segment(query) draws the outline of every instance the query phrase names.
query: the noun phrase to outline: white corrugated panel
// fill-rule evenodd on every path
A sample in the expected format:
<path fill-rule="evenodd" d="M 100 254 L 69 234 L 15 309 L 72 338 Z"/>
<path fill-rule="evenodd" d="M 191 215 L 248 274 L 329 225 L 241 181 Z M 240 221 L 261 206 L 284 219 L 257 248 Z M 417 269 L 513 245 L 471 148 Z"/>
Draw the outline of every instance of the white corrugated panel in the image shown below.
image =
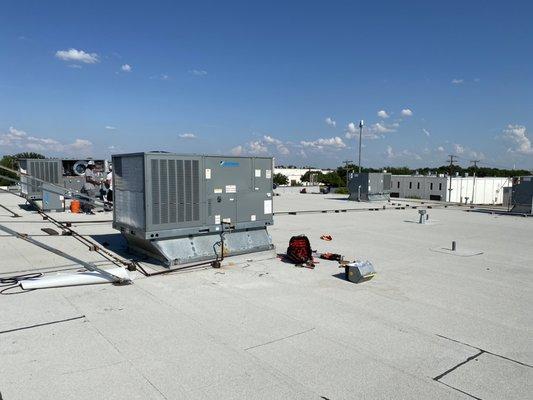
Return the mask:
<path fill-rule="evenodd" d="M 452 180 L 452 186 L 451 202 L 463 203 L 467 202 L 477 204 L 501 204 L 503 201 L 503 187 L 513 186 L 510 178 L 486 177 L 476 177 L 474 182 L 474 177 L 454 177 Z"/>

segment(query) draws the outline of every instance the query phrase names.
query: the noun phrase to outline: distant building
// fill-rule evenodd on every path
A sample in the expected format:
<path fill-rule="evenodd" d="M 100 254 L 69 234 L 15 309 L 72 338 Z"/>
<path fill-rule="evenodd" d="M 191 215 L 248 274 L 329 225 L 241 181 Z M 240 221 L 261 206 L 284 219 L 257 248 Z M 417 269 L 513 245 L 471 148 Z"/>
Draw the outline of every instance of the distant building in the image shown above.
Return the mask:
<path fill-rule="evenodd" d="M 312 182 L 310 183 L 306 182 L 302 182 L 301 179 L 305 173 L 311 170 L 312 172 L 321 173 L 325 174 L 331 172 L 331 170 L 324 169 L 304 168 L 278 168 L 274 167 L 274 173 L 279 173 L 287 177 L 290 185 L 298 185 L 302 184 L 309 185 L 314 183 Z"/>
<path fill-rule="evenodd" d="M 512 178 L 487 177 L 467 177 L 454 176 L 451 180 L 451 194 L 450 191 L 450 180 L 449 176 L 439 175 L 441 176 L 403 175 L 392 175 L 392 180 L 390 197 L 411 198 L 440 201 L 449 201 L 457 203 L 482 204 L 502 204 L 504 188 L 512 186 Z"/>

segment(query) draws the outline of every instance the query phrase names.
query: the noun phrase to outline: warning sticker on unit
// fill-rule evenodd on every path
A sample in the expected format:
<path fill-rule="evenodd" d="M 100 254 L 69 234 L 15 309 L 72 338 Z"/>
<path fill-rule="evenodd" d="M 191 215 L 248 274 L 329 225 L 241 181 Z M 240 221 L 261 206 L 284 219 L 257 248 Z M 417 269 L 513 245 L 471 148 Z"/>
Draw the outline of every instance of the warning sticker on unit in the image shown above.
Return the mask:
<path fill-rule="evenodd" d="M 236 185 L 226 185 L 225 188 L 226 193 L 236 193 L 237 189 L 236 190 Z"/>
<path fill-rule="evenodd" d="M 255 169 L 255 177 L 261 177 L 261 169 Z"/>
<path fill-rule="evenodd" d="M 211 169 L 205 169 L 205 179 L 211 179 Z"/>
<path fill-rule="evenodd" d="M 219 215 L 215 215 L 215 224 L 220 224 L 221 222 L 221 216 Z"/>
<path fill-rule="evenodd" d="M 256 221 L 256 215 L 251 215 L 250 221 L 251 220 L 252 221 Z"/>
<path fill-rule="evenodd" d="M 225 223 L 231 223 L 231 218 L 224 218 L 222 221 Z"/>
<path fill-rule="evenodd" d="M 272 200 L 264 200 L 264 214 L 271 214 L 272 212 Z"/>
<path fill-rule="evenodd" d="M 270 179 L 272 174 L 271 175 L 271 170 L 267 169 L 265 172 L 265 177 L 268 179 Z"/>
<path fill-rule="evenodd" d="M 218 194 L 219 193 L 223 193 L 223 190 L 220 188 L 215 188 L 214 191 L 214 193 Z"/>

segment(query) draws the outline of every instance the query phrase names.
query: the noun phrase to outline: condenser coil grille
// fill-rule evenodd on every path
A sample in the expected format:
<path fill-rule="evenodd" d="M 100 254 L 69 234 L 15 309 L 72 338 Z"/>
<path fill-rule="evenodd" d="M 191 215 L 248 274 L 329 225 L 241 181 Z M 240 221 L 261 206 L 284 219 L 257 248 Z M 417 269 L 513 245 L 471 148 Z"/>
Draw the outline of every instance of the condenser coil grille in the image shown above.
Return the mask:
<path fill-rule="evenodd" d="M 200 220 L 200 179 L 199 160 L 150 159 L 150 164 L 151 170 L 152 224 L 157 225 L 161 225 L 179 222 L 196 222 Z"/>

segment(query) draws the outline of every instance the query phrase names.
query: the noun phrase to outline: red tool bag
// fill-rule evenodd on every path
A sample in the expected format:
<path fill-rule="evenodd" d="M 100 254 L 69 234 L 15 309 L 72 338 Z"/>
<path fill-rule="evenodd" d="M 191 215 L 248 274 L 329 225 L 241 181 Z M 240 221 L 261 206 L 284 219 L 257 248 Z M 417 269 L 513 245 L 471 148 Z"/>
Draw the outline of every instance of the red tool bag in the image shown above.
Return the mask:
<path fill-rule="evenodd" d="M 305 235 L 299 235 L 291 237 L 287 251 L 287 256 L 290 260 L 296 264 L 303 264 L 309 261 L 313 262 L 312 251 L 309 240 Z"/>

